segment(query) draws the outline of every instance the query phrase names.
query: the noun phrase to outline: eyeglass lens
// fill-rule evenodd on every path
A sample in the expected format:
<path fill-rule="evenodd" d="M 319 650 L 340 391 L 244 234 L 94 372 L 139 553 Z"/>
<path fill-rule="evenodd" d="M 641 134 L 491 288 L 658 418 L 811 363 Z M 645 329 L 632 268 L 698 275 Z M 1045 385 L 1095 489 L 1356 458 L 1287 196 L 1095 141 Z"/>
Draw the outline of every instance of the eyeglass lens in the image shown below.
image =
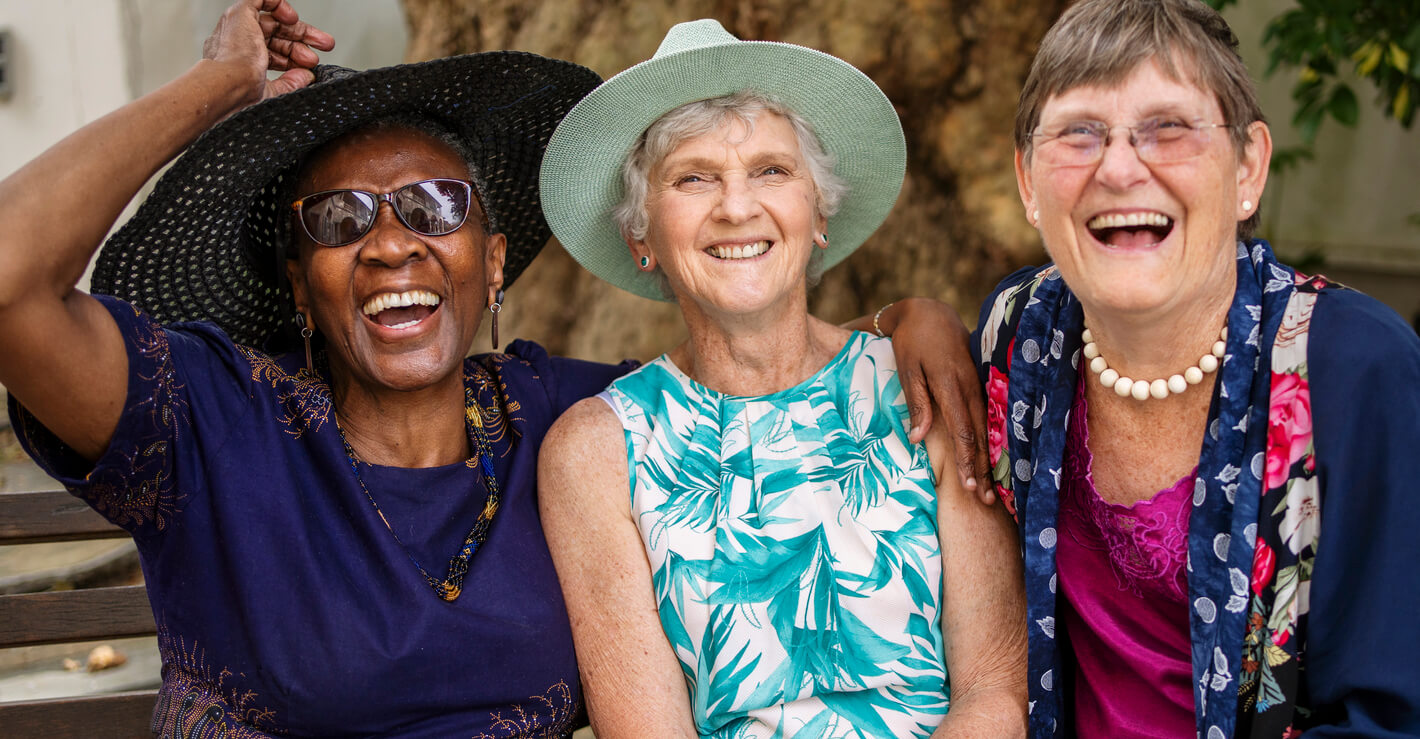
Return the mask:
<path fill-rule="evenodd" d="M 1183 121 L 1171 119 L 1151 119 L 1132 126 L 1115 126 L 1114 130 L 1125 129 L 1140 159 L 1147 162 L 1158 163 L 1181 161 L 1200 155 L 1207 147 L 1209 131 L 1220 126 L 1216 124 L 1191 125 Z M 1046 140 L 1039 148 L 1049 164 L 1060 166 L 1075 166 L 1092 165 L 1101 159 L 1112 129 L 1099 121 L 1082 121 L 1063 126 L 1058 133 Z"/>
<path fill-rule="evenodd" d="M 326 246 L 339 246 L 351 243 L 364 235 L 373 226 L 380 200 L 389 200 L 400 221 L 411 230 L 426 236 L 441 236 L 457 230 L 467 218 L 471 196 L 471 186 L 462 180 L 433 179 L 407 185 L 389 194 L 378 194 L 356 190 L 334 190 L 317 193 L 302 199 L 299 208 L 302 225 L 313 240 Z"/>

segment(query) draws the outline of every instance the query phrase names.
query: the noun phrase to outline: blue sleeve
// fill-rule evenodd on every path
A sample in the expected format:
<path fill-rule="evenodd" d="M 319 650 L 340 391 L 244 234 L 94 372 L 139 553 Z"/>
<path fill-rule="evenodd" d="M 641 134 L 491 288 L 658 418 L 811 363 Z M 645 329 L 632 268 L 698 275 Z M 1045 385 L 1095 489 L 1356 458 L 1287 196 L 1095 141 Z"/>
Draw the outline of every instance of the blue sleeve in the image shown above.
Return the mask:
<path fill-rule="evenodd" d="M 243 383 L 245 370 L 236 360 L 238 350 L 217 327 L 202 322 L 161 326 L 129 303 L 108 296 L 94 295 L 115 319 L 125 344 L 128 368 L 127 392 L 120 418 L 106 451 L 92 464 L 57 438 L 11 395 L 8 408 L 18 439 L 32 457 L 49 474 L 111 522 L 139 537 L 161 531 L 181 508 L 180 501 L 193 491 L 179 489 L 178 478 L 207 461 L 197 448 L 219 448 L 225 435 L 248 416 L 250 394 Z M 195 423 L 204 412 L 211 423 Z"/>
<path fill-rule="evenodd" d="M 537 370 L 551 401 L 554 418 L 579 401 L 602 391 L 613 381 L 640 365 L 636 360 L 627 360 L 615 365 L 551 356 L 538 344 L 523 340 L 515 340 L 506 347 L 506 351 L 526 361 Z"/>
<path fill-rule="evenodd" d="M 1415 631 L 1420 611 L 1420 583 L 1415 572 L 1420 559 L 1420 505 L 1410 497 L 1418 491 L 1417 463 L 1420 459 L 1420 338 L 1399 316 L 1370 297 L 1348 290 L 1328 290 L 1319 295 L 1310 330 L 1308 364 L 1317 470 L 1322 499 L 1320 534 L 1311 588 L 1305 666 L 1316 726 L 1305 737 L 1420 737 L 1420 640 Z"/>

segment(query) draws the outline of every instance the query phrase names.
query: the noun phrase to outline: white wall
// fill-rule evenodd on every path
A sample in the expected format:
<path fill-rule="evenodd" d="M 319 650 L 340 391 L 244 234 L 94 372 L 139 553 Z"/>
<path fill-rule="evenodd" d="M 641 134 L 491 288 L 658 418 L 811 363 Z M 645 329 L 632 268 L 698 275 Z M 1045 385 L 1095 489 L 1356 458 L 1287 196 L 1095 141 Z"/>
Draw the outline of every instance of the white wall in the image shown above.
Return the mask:
<path fill-rule="evenodd" d="M 1262 227 L 1283 259 L 1320 253 L 1325 263 L 1318 271 L 1381 299 L 1410 321 L 1420 314 L 1420 225 L 1407 220 L 1420 211 L 1420 122 L 1408 130 L 1381 114 L 1376 87 L 1367 80 L 1350 81 L 1360 103 L 1360 120 L 1354 129 L 1329 120 L 1322 125 L 1314 150 L 1316 158 L 1269 182 L 1262 203 Z M 1295 69 L 1280 68 L 1271 78 L 1263 79 L 1268 60 L 1260 44 L 1266 21 L 1296 4 L 1294 0 L 1245 0 L 1224 12 L 1239 37 L 1244 58 L 1259 86 L 1260 97 L 1277 148 L 1298 145 L 1300 140 L 1290 123 L 1295 107 L 1289 94 L 1298 77 Z"/>
<path fill-rule="evenodd" d="M 0 0 L 0 28 L 11 32 L 7 74 L 14 94 L 0 105 L 0 176 L 6 176 L 67 134 L 178 76 L 201 57 L 201 46 L 228 3 L 217 0 Z M 408 34 L 398 0 L 296 0 L 301 17 L 336 36 L 336 50 L 322 56 L 322 61 L 357 68 L 385 66 L 401 62 Z M 132 214 L 132 205 L 121 220 Z M 87 287 L 87 274 L 80 286 Z"/>

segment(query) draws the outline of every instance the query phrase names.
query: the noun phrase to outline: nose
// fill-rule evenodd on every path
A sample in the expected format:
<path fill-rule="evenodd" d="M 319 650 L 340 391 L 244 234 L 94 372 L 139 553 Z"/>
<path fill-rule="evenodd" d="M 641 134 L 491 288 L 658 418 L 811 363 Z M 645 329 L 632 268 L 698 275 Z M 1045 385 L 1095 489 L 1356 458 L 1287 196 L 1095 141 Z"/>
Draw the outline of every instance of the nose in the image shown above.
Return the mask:
<path fill-rule="evenodd" d="M 728 176 L 722 180 L 720 197 L 716 209 L 717 218 L 732 223 L 742 223 L 756 216 L 760 206 L 758 196 L 746 177 L 736 176 Z"/>
<path fill-rule="evenodd" d="M 1147 180 L 1152 174 L 1147 165 L 1140 159 L 1133 132 L 1127 127 L 1119 126 L 1110 130 L 1102 144 L 1101 158 L 1096 169 L 1095 176 L 1100 183 L 1112 189 L 1123 190 Z"/>
<path fill-rule="evenodd" d="M 427 255 L 427 244 L 398 218 L 391 203 L 383 201 L 378 204 L 374 221 L 362 240 L 359 255 L 362 262 L 377 266 L 398 267 L 410 261 L 420 259 Z"/>

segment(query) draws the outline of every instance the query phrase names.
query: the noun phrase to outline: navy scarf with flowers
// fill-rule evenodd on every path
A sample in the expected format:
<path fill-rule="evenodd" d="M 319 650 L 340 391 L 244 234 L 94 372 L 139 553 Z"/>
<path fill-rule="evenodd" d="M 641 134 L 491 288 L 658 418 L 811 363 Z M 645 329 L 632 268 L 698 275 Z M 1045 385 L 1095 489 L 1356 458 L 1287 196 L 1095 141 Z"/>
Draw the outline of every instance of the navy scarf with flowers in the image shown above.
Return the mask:
<path fill-rule="evenodd" d="M 1285 737 L 1298 734 L 1307 711 L 1298 702 L 1303 684 L 1299 662 L 1320 501 L 1314 476 L 1305 365 L 1306 328 L 1320 280 L 1299 279 L 1294 271 L 1278 263 L 1264 240 L 1238 243 L 1236 292 L 1228 317 L 1228 340 L 1209 415 L 1189 520 L 1188 573 L 1194 695 L 1198 735 L 1207 739 L 1247 736 Z M 1032 736 L 1054 736 L 1063 708 L 1059 689 L 1062 664 L 1055 642 L 1056 526 L 1068 416 L 1078 383 L 1083 315 L 1079 304 L 1052 266 L 999 294 L 980 330 L 982 368 L 987 380 L 990 453 L 997 490 L 1022 527 L 1028 605 L 1030 722 Z"/>

